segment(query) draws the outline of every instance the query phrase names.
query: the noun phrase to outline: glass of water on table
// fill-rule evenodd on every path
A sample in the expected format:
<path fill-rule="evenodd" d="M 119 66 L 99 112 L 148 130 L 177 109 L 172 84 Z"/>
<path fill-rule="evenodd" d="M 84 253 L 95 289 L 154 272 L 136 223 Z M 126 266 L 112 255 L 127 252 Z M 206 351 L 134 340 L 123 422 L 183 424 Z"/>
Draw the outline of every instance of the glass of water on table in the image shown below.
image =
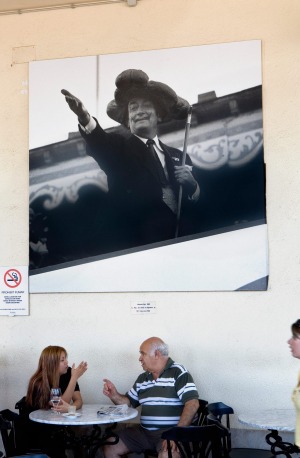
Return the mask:
<path fill-rule="evenodd" d="M 50 402 L 55 408 L 60 403 L 61 397 L 61 389 L 59 388 L 51 388 L 50 395 Z M 61 412 L 54 412 L 58 414 Z"/>

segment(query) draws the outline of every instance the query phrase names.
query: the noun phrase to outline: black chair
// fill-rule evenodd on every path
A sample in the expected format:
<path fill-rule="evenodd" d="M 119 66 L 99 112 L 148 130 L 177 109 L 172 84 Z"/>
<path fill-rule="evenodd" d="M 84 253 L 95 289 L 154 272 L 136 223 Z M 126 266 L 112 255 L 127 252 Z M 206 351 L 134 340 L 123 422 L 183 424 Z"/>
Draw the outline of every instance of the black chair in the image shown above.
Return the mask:
<path fill-rule="evenodd" d="M 259 449 L 243 448 L 231 448 L 231 434 L 230 429 L 223 425 L 217 417 L 212 414 L 208 414 L 207 421 L 208 425 L 213 425 L 223 429 L 224 433 L 222 440 L 222 453 L 219 457 L 230 458 L 275 458 L 271 451 Z"/>
<path fill-rule="evenodd" d="M 24 444 L 24 441 L 22 423 L 20 417 L 17 413 L 13 412 L 9 409 L 5 409 L 0 412 L 0 419 L 1 435 L 5 453 L 6 458 L 18 456 L 19 458 L 23 457 L 40 458 L 48 458 L 48 456 L 44 454 L 39 450 L 27 450 Z"/>
<path fill-rule="evenodd" d="M 199 399 L 199 406 L 196 417 L 196 420 L 193 421 L 192 426 L 204 426 L 206 423 L 206 418 L 208 414 L 208 401 L 201 399 Z"/>
<path fill-rule="evenodd" d="M 172 458 L 171 441 L 175 442 L 182 458 L 222 458 L 222 442 L 223 436 L 227 432 L 215 425 L 206 425 L 204 426 L 175 427 L 165 431 L 162 435 L 162 439 L 167 440 L 168 454 L 168 458 Z"/>
<path fill-rule="evenodd" d="M 26 415 L 28 411 L 28 409 L 26 407 L 26 396 L 23 396 L 20 400 L 16 402 L 15 407 L 15 409 L 18 409 L 20 415 L 24 414 Z"/>
<path fill-rule="evenodd" d="M 208 412 L 207 408 L 208 402 L 208 401 L 201 399 L 199 399 L 199 407 L 197 411 L 196 417 L 192 424 L 192 426 L 202 426 L 206 424 L 206 419 Z M 148 449 L 144 451 L 144 458 L 157 457 L 158 455 L 157 451 L 153 449 Z"/>
<path fill-rule="evenodd" d="M 1 435 L 6 457 L 17 456 L 25 454 L 27 451 L 24 445 L 24 437 L 23 430 L 20 418 L 18 414 L 8 409 L 0 411 L 0 415 Z"/>
<path fill-rule="evenodd" d="M 15 442 L 15 438 L 13 433 L 11 420 L 10 422 L 5 415 L 5 411 L 0 412 L 0 421 L 1 435 L 4 448 L 6 456 L 13 456 L 16 448 Z M 3 412 L 3 416 L 2 413 Z"/>
<path fill-rule="evenodd" d="M 210 403 L 207 405 L 207 409 L 209 414 L 213 414 L 222 424 L 222 419 L 224 415 L 226 419 L 226 426 L 229 430 L 230 428 L 230 414 L 234 414 L 234 412 L 233 408 L 227 405 L 222 402 L 213 402 L 215 403 Z"/>
<path fill-rule="evenodd" d="M 230 430 L 230 415 L 235 413 L 234 412 L 233 408 L 227 405 L 222 402 L 215 402 L 213 403 L 209 403 L 207 406 L 208 414 L 212 414 L 222 423 L 224 420 L 223 416 L 224 418 L 225 416 L 225 423 L 226 427 Z M 229 450 L 231 447 L 231 438 L 230 435 L 227 439 Z"/>

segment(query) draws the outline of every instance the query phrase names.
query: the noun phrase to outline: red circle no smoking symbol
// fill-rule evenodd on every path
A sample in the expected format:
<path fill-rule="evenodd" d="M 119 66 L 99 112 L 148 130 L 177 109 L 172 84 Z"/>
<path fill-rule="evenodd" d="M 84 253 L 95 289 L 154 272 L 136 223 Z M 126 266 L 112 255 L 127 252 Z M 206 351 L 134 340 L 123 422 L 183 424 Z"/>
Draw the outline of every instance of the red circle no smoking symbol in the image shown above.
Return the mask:
<path fill-rule="evenodd" d="M 14 269 L 9 269 L 11 270 L 6 271 L 4 275 L 4 281 L 7 287 L 11 288 L 15 288 L 20 285 L 22 278 L 21 274 L 18 270 Z"/>

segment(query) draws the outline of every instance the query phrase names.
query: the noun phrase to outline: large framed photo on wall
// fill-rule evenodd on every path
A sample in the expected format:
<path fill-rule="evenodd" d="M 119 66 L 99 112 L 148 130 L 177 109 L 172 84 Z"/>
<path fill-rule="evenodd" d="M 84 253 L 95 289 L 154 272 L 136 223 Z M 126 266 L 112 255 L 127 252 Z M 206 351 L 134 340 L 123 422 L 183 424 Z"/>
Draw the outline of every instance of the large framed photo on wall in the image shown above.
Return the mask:
<path fill-rule="evenodd" d="M 30 193 L 29 212 L 30 292 L 211 291 L 266 290 L 268 283 L 268 257 L 263 140 L 261 58 L 261 41 L 249 41 L 42 61 L 30 63 L 30 146 L 29 157 Z"/>

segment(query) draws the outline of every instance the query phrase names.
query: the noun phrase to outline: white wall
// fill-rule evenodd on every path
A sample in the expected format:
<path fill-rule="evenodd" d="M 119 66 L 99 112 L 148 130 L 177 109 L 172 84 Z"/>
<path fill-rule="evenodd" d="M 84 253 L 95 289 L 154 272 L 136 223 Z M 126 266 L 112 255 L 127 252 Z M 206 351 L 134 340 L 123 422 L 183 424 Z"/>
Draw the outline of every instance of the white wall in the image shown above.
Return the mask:
<path fill-rule="evenodd" d="M 27 382 L 36 367 L 40 351 L 50 343 L 67 347 L 71 363 L 86 359 L 90 368 L 80 383 L 85 402 L 102 401 L 102 377 L 111 377 L 122 392 L 128 388 L 139 372 L 138 347 L 143 339 L 152 335 L 159 335 L 169 343 L 172 356 L 190 368 L 199 388 L 200 396 L 211 401 L 221 400 L 232 405 L 237 413 L 249 408 L 270 407 L 291 407 L 290 394 L 296 380 L 299 364 L 291 358 L 286 342 L 290 333 L 289 326 L 300 314 L 298 299 L 300 288 L 299 245 L 299 169 L 300 117 L 299 113 L 300 81 L 299 53 L 300 45 L 300 0 L 139 0 L 137 7 L 129 8 L 126 3 L 0 17 L 0 139 L 0 265 L 27 265 L 28 258 L 28 93 L 24 93 L 28 76 L 28 61 L 110 53 L 257 39 L 262 39 L 263 59 L 263 99 L 265 146 L 265 159 L 267 167 L 267 206 L 270 258 L 270 282 L 268 292 L 210 293 L 40 294 L 30 296 L 30 317 L 0 317 L 0 409 L 14 407 L 14 403 L 25 393 Z M 130 315 L 130 301 L 156 300 L 157 313 L 146 317 Z"/>

